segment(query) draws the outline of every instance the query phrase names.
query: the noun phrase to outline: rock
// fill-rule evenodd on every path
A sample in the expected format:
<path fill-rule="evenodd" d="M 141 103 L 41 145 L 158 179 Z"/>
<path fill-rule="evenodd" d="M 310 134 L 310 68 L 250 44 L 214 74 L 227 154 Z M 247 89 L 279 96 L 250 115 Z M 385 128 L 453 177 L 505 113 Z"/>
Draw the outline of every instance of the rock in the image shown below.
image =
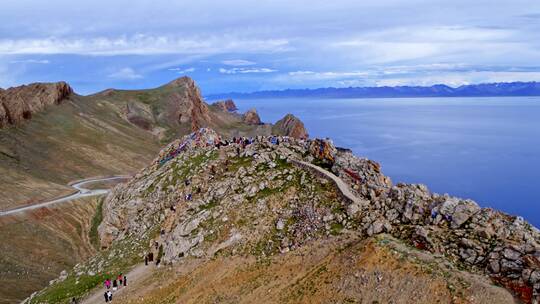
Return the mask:
<path fill-rule="evenodd" d="M 251 125 L 260 125 L 261 123 L 261 121 L 256 109 L 252 108 L 245 113 L 244 114 L 242 119 L 244 123 Z"/>
<path fill-rule="evenodd" d="M 218 101 L 212 104 L 214 106 L 224 112 L 233 112 L 238 110 L 238 109 L 232 99 L 226 99 L 228 100 Z"/>
<path fill-rule="evenodd" d="M 316 139 L 311 141 L 310 145 L 309 150 L 312 156 L 316 159 L 326 164 L 333 165 L 335 161 L 336 157 L 337 151 L 333 143 L 330 139 Z"/>
<path fill-rule="evenodd" d="M 294 138 L 303 139 L 307 139 L 309 135 L 308 134 L 306 129 L 302 121 L 293 115 L 292 114 L 288 114 L 280 120 L 276 122 L 272 129 L 272 133 L 276 135 L 289 136 Z"/>
<path fill-rule="evenodd" d="M 34 114 L 39 112 L 52 105 L 57 105 L 69 97 L 73 92 L 72 88 L 65 82 L 59 82 L 57 83 L 36 83 L 10 88 L 6 90 L 0 90 L 0 128 L 22 123 L 23 121 L 31 119 Z"/>
<path fill-rule="evenodd" d="M 488 266 L 488 268 L 492 273 L 497 274 L 500 272 L 500 265 L 498 260 L 490 260 Z"/>
<path fill-rule="evenodd" d="M 475 202 L 468 200 L 460 201 L 453 211 L 452 216 L 451 227 L 456 228 L 460 227 L 472 216 L 478 212 L 480 208 Z"/>
<path fill-rule="evenodd" d="M 514 250 L 510 248 L 505 248 L 503 251 L 503 255 L 506 259 L 511 260 L 518 260 L 521 256 L 521 254 L 517 251 Z"/>
<path fill-rule="evenodd" d="M 63 280 L 67 279 L 68 275 L 68 272 L 65 270 L 63 270 L 60 274 L 60 275 L 58 279 L 60 281 L 65 281 Z"/>
<path fill-rule="evenodd" d="M 212 120 L 208 106 L 203 100 L 199 89 L 193 80 L 188 77 L 182 77 L 168 83 L 165 87 L 175 88 L 175 91 L 170 96 L 167 110 L 162 119 L 170 125 L 173 125 L 179 123 L 190 123 L 192 132 L 204 127 L 206 127 L 212 124 Z M 183 88 L 180 90 L 176 89 L 178 88 Z"/>
<path fill-rule="evenodd" d="M 536 271 L 532 271 L 532 273 L 530 275 L 529 280 L 532 284 L 536 284 L 536 283 L 540 282 L 540 270 L 534 270 Z"/>
<path fill-rule="evenodd" d="M 276 229 L 279 230 L 283 230 L 285 227 L 285 221 L 284 223 L 283 219 L 279 219 L 276 224 Z"/>
<path fill-rule="evenodd" d="M 501 259 L 500 262 L 501 267 L 501 271 L 507 273 L 520 273 L 521 275 L 522 270 L 522 266 L 518 263 L 516 261 L 512 261 L 505 259 Z"/>
<path fill-rule="evenodd" d="M 379 219 L 375 221 L 368 227 L 367 232 L 367 234 L 370 236 L 377 234 L 378 234 L 384 231 L 385 224 L 386 223 L 382 220 Z"/>

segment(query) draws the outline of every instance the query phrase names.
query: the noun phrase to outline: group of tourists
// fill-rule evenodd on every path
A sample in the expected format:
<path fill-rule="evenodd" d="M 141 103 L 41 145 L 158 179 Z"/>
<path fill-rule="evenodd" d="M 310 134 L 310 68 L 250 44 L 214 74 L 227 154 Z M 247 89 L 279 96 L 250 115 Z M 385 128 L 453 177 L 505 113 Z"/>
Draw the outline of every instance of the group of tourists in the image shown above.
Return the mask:
<path fill-rule="evenodd" d="M 104 286 L 106 289 L 104 293 L 105 302 L 107 302 L 112 301 L 113 297 L 113 292 L 114 292 L 123 287 L 127 287 L 127 276 L 123 275 L 120 273 L 116 278 L 112 280 L 108 277 L 104 282 Z"/>

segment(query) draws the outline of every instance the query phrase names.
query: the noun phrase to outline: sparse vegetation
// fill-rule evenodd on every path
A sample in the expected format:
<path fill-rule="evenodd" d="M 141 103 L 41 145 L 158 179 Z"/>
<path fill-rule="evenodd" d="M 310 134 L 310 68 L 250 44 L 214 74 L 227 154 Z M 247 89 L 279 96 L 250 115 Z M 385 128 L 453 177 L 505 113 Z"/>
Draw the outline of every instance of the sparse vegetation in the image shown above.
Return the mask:
<path fill-rule="evenodd" d="M 99 241 L 98 228 L 98 227 L 102 221 L 103 217 L 102 213 L 103 203 L 104 198 L 99 198 L 95 213 L 92 219 L 92 223 L 90 228 L 89 235 L 91 244 L 98 250 L 100 249 Z"/>

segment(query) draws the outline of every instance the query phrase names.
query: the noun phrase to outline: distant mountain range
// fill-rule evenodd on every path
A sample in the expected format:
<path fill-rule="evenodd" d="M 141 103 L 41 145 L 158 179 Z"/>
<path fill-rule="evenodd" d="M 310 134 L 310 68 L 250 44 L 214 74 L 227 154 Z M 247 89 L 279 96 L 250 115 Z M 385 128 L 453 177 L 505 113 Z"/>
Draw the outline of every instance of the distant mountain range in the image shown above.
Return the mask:
<path fill-rule="evenodd" d="M 310 97 L 325 98 L 389 98 L 412 97 L 481 97 L 504 96 L 540 96 L 540 82 L 512 82 L 508 83 L 489 83 L 483 84 L 465 85 L 455 88 L 445 85 L 440 84 L 431 86 L 399 86 L 391 87 L 387 86 L 379 87 L 318 88 L 319 89 L 292 89 L 280 90 L 260 91 L 248 93 L 241 93 L 235 92 L 209 95 L 205 97 L 208 100 L 215 100 L 231 98 L 236 99 L 290 98 L 306 98 Z"/>

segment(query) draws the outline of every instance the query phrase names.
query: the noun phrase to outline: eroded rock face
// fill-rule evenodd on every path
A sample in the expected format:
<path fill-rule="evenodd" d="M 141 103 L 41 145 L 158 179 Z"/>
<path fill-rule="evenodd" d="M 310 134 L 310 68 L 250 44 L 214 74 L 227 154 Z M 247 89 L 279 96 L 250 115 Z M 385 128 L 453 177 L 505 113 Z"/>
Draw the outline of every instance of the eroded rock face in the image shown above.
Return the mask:
<path fill-rule="evenodd" d="M 164 116 L 170 124 L 179 123 L 177 124 L 190 123 L 192 131 L 195 131 L 202 127 L 206 127 L 210 125 L 212 120 L 210 116 L 208 107 L 201 97 L 200 90 L 192 79 L 188 77 L 181 77 L 167 84 L 166 87 L 181 88 L 170 95 L 165 111 L 160 114 L 160 116 Z"/>
<path fill-rule="evenodd" d="M 243 115 L 243 122 L 250 125 L 257 125 L 261 124 L 261 120 L 256 110 L 257 109 L 252 108 L 245 113 Z"/>
<path fill-rule="evenodd" d="M 233 112 L 238 110 L 233 100 L 232 99 L 228 99 L 226 100 L 220 101 L 213 103 L 213 104 L 221 110 L 225 112 Z"/>
<path fill-rule="evenodd" d="M 293 115 L 292 114 L 288 114 L 280 120 L 276 122 L 273 128 L 273 133 L 279 135 L 288 136 L 300 139 L 307 139 L 308 135 L 307 131 L 302 121 Z"/>
<path fill-rule="evenodd" d="M 6 90 L 0 90 L 0 128 L 19 124 L 26 120 L 31 119 L 33 114 L 43 110 L 48 106 L 58 104 L 69 97 L 73 92 L 72 88 L 65 82 L 59 82 L 57 83 L 37 83 L 10 88 Z"/>

